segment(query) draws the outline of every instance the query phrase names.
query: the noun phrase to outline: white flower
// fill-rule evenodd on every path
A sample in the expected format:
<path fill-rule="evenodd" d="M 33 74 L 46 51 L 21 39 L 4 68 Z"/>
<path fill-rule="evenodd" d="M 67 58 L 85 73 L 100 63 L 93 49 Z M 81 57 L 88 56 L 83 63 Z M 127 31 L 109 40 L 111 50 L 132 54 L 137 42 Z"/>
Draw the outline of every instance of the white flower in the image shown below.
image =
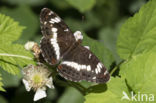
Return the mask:
<path fill-rule="evenodd" d="M 52 77 L 50 75 L 51 73 L 45 65 L 41 64 L 40 64 L 36 66 L 30 65 L 24 68 L 22 72 L 23 72 L 23 80 L 22 80 L 24 84 L 27 91 L 30 91 L 32 89 L 36 92 L 34 97 L 34 101 L 36 101 L 43 98 L 47 96 L 45 90 L 46 92 L 46 87 L 53 88 L 54 88 L 53 83 Z"/>

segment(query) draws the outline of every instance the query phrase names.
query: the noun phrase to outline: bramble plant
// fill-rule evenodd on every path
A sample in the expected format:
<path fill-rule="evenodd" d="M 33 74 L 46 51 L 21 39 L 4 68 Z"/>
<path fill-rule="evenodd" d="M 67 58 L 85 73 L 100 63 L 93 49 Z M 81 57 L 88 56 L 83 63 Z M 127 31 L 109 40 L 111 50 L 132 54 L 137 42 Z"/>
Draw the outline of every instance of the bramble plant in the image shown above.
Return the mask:
<path fill-rule="evenodd" d="M 79 98 L 85 98 L 85 103 L 120 103 L 137 102 L 135 101 L 142 102 L 148 102 L 155 101 L 156 89 L 153 87 L 156 87 L 156 51 L 156 7 L 156 0 L 151 0 L 141 7 L 138 13 L 137 13 L 132 17 L 125 21 L 120 30 L 117 41 L 116 46 L 117 44 L 117 52 L 121 59 L 118 64 L 111 68 L 111 66 L 115 60 L 112 54 L 111 50 L 107 49 L 102 43 L 92 39 L 83 33 L 84 34 L 83 45 L 88 45 L 93 52 L 103 63 L 109 71 L 111 75 L 111 79 L 108 83 L 104 84 L 100 84 L 90 83 L 85 82 L 75 83 L 70 81 L 66 81 L 66 82 L 58 77 L 56 71 L 52 70 L 54 72 L 53 76 L 54 82 L 59 85 L 68 86 L 74 87 L 83 94 L 83 97 L 79 94 Z M 0 68 L 9 73 L 13 76 L 18 75 L 16 76 L 21 76 L 21 70 L 26 66 L 31 64 L 35 65 L 37 62 L 35 60 L 32 52 L 25 49 L 23 44 L 19 44 L 17 41 L 22 35 L 22 31 L 26 28 L 20 25 L 19 25 L 18 21 L 13 20 L 12 18 L 1 13 L 0 14 Z M 91 4 L 86 7 L 87 8 L 82 8 L 78 6 L 71 0 L 66 0 L 70 4 L 81 12 L 84 12 L 91 8 L 94 4 L 95 0 L 91 0 Z M 0 91 L 5 91 L 5 85 L 3 84 L 3 80 L 8 78 L 2 78 L 1 71 L 0 72 Z M 73 91 L 72 94 L 68 87 L 65 95 L 70 96 L 76 92 L 72 87 Z M 51 69 L 56 69 L 55 67 Z M 79 2 L 79 0 L 76 1 Z"/>

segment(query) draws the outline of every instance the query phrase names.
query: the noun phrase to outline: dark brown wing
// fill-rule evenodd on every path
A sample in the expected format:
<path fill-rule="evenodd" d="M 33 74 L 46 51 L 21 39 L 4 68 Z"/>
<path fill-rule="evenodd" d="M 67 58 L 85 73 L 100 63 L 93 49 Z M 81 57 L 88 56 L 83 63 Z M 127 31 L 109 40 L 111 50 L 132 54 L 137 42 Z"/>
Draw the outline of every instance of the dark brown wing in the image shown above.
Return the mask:
<path fill-rule="evenodd" d="M 48 63 L 52 65 L 57 64 L 62 57 L 62 56 L 71 46 L 71 45 L 75 43 L 75 39 L 71 31 L 68 27 L 58 15 L 49 9 L 47 8 L 45 8 L 41 10 L 40 17 L 41 28 L 43 36 L 40 43 L 41 45 L 41 52 L 44 58 Z"/>
<path fill-rule="evenodd" d="M 61 76 L 69 80 L 76 81 L 86 80 L 88 81 L 100 83 L 104 83 L 108 81 L 110 78 L 110 76 L 108 72 L 104 66 L 99 60 L 91 51 L 84 47 L 80 45 L 78 45 L 78 46 L 71 50 L 68 54 L 64 56 L 62 62 L 58 67 L 58 71 Z"/>

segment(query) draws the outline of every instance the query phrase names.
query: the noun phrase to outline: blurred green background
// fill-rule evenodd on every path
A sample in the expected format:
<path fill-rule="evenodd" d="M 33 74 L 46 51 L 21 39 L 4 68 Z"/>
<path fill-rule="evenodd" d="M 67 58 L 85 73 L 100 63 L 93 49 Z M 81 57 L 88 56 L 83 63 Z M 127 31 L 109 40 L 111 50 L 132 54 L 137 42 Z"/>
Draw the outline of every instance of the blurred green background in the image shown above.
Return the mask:
<path fill-rule="evenodd" d="M 147 2 L 147 0 L 0 0 L 0 12 L 11 17 L 20 23 L 20 25 L 27 27 L 23 32 L 22 36 L 18 42 L 23 44 L 29 41 L 35 41 L 39 43 L 40 39 L 42 36 L 40 29 L 39 16 L 41 9 L 45 7 L 49 8 L 58 14 L 67 24 L 73 32 L 79 30 L 84 32 L 90 37 L 97 40 L 107 48 L 109 49 L 113 56 L 114 60 L 114 64 L 118 64 L 121 61 L 116 51 L 116 43 L 117 37 L 119 33 L 120 28 L 124 21 L 138 11 L 141 6 Z M 0 103 L 33 103 L 33 92 L 26 92 L 24 87 L 20 79 L 21 76 L 13 76 L 5 72 L 0 69 L 3 77 L 3 82 L 5 86 L 6 92 L 0 92 Z M 48 89 L 47 94 L 48 92 L 48 97 L 37 102 L 39 103 L 84 103 L 84 98 L 82 94 L 74 88 L 62 86 L 54 82 L 55 89 Z"/>

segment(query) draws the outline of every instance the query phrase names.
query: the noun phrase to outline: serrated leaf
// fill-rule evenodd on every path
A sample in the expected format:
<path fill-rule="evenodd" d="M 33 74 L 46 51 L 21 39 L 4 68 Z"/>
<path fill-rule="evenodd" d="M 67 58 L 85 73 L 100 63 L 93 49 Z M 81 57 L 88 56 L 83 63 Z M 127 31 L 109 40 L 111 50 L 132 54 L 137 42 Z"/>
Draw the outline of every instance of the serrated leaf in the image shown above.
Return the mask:
<path fill-rule="evenodd" d="M 83 103 L 84 99 L 83 95 L 78 91 L 74 88 L 70 88 L 72 87 L 66 89 L 66 90 L 59 100 L 58 103 L 68 103 L 66 102 L 71 103 Z"/>
<path fill-rule="evenodd" d="M 85 46 L 89 46 L 91 51 L 102 61 L 100 62 L 103 62 L 105 66 L 109 69 L 111 64 L 113 63 L 114 59 L 111 53 L 104 45 L 97 41 L 90 38 L 85 35 L 83 35 L 84 39 L 83 40 L 83 45 Z"/>
<path fill-rule="evenodd" d="M 23 29 L 23 27 L 18 25 L 18 22 L 15 22 L 14 20 L 7 16 L 0 14 L 0 37 L 1 35 L 0 42 L 0 67 L 1 67 L 6 71 L 12 74 L 18 74 L 19 72 L 19 67 L 22 67 L 27 64 L 33 64 L 34 62 L 32 58 L 33 58 L 32 54 L 29 52 L 25 50 L 23 45 L 13 43 L 13 41 L 17 40 L 20 36 Z"/>
<path fill-rule="evenodd" d="M 34 64 L 33 57 L 33 56 L 30 52 L 26 51 L 23 45 L 15 44 L 11 45 L 5 44 L 2 43 L 0 46 L 0 66 L 6 71 L 12 74 L 18 74 L 19 72 L 19 71 L 18 67 L 22 67 L 26 65 L 27 64 Z"/>
<path fill-rule="evenodd" d="M 5 13 L 4 14 L 9 16 L 12 17 L 12 18 L 20 23 L 20 25 L 22 25 L 26 27 L 23 31 L 23 32 L 20 38 L 22 40 L 18 40 L 18 42 L 23 43 L 24 43 L 29 40 L 31 39 L 31 41 L 34 36 L 35 36 L 39 26 L 39 20 L 38 20 L 39 18 L 34 14 L 30 8 L 31 7 L 25 6 L 19 6 L 17 7 L 12 9 L 11 7 L 11 9 L 3 7 L 0 10 L 1 13 Z"/>
<path fill-rule="evenodd" d="M 68 3 L 77 9 L 81 12 L 84 12 L 89 10 L 95 5 L 96 1 L 94 0 L 66 0 Z"/>
<path fill-rule="evenodd" d="M 22 30 L 25 28 L 23 26 L 19 26 L 19 23 L 14 21 L 13 19 L 9 17 L 2 14 L 0 14 L 0 40 L 3 44 L 3 42 L 6 43 L 7 41 L 8 44 L 14 42 L 12 41 L 16 41 L 20 36 L 22 32 Z"/>
<path fill-rule="evenodd" d="M 138 54 L 147 52 L 151 49 L 156 45 L 156 10 L 156 2 L 155 0 L 151 0 L 140 9 L 139 13 L 136 13 L 133 18 L 128 19 L 124 25 L 122 26 L 118 40 L 117 44 L 118 50 L 118 54 L 119 54 L 121 58 L 126 59 L 130 57 L 134 56 Z"/>
<path fill-rule="evenodd" d="M 86 101 L 84 102 L 87 103 L 128 103 L 128 100 L 121 100 L 123 96 L 123 90 L 126 94 L 127 92 L 127 96 L 129 94 L 128 91 L 127 87 L 125 83 L 125 80 L 122 78 L 117 78 L 119 77 L 114 78 L 112 77 L 110 82 L 107 83 L 107 90 L 101 93 L 91 93 L 85 96 Z M 97 89 L 99 88 L 95 88 L 93 89 Z"/>
<path fill-rule="evenodd" d="M 146 53 L 131 57 L 133 58 L 127 61 L 121 65 L 121 69 L 120 74 L 121 76 L 126 78 L 128 84 L 132 89 L 135 93 L 136 93 L 140 92 L 141 94 L 144 93 L 149 94 L 147 93 L 156 95 L 156 88 L 155 90 L 156 84 L 156 68 L 155 70 L 156 65 L 155 60 L 156 62 L 156 53 L 151 51 L 151 52 Z"/>

